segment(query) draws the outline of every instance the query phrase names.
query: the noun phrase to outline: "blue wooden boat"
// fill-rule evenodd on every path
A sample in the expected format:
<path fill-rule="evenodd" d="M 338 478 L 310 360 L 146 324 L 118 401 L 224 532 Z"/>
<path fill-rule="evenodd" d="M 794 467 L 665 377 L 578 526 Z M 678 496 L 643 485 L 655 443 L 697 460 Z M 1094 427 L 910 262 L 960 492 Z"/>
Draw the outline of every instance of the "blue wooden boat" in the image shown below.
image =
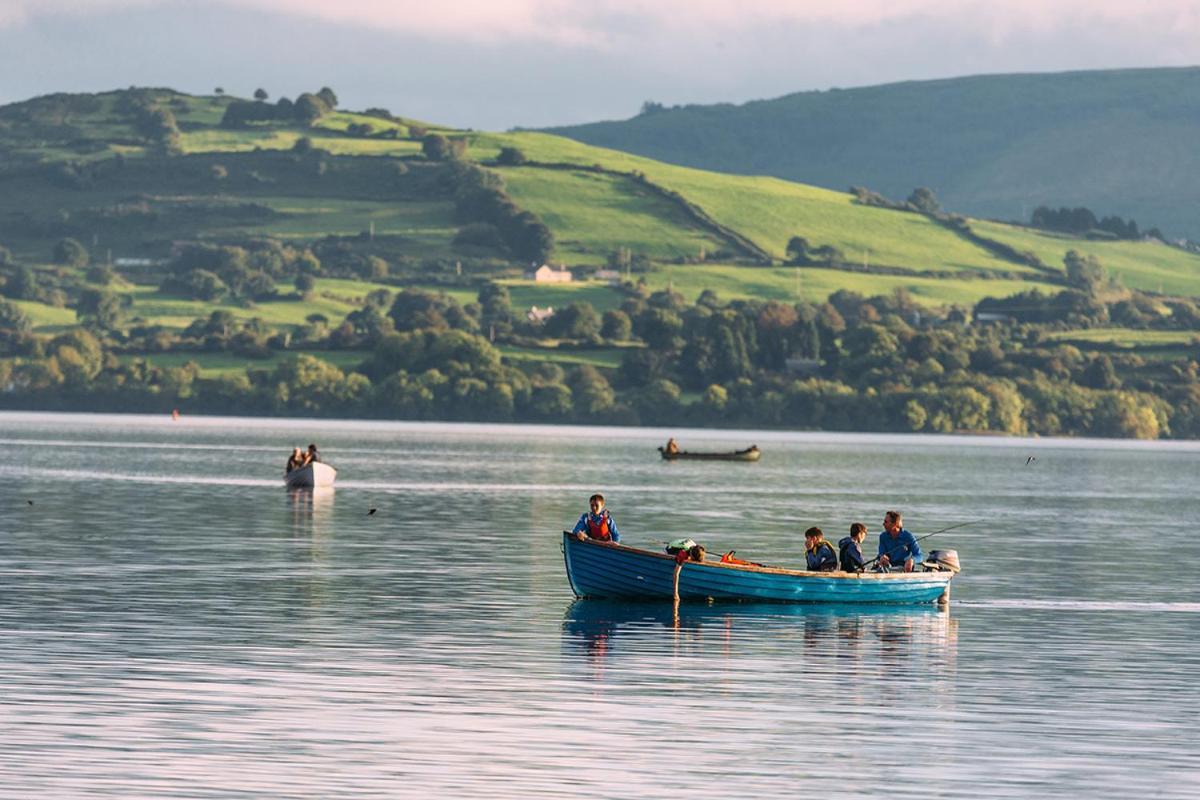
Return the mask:
<path fill-rule="evenodd" d="M 928 571 L 877 573 L 808 572 L 774 567 L 747 566 L 706 561 L 685 563 L 679 575 L 680 600 L 752 601 L 853 604 L 915 604 L 948 601 L 952 571 Z M 673 600 L 675 559 L 665 553 L 647 551 L 619 544 L 588 539 L 581 540 L 569 532 L 564 532 L 562 546 L 569 583 L 576 597 Z"/>

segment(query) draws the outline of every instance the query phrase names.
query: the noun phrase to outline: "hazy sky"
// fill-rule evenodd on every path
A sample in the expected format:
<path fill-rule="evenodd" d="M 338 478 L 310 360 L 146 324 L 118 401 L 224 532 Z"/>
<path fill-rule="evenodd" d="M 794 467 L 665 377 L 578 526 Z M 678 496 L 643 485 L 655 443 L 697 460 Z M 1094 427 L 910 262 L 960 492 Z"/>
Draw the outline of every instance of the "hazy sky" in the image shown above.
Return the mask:
<path fill-rule="evenodd" d="M 332 86 L 345 107 L 383 106 L 398 114 L 467 127 L 498 129 L 629 117 L 649 98 L 666 104 L 740 102 L 806 90 L 982 73 L 1200 64 L 1200 0 L 740 0 L 221 0 L 0 0 L 0 103 L 56 91 L 92 91 L 136 85 L 168 86 L 191 92 L 211 92 L 216 85 L 245 96 L 261 85 L 274 96 Z"/>

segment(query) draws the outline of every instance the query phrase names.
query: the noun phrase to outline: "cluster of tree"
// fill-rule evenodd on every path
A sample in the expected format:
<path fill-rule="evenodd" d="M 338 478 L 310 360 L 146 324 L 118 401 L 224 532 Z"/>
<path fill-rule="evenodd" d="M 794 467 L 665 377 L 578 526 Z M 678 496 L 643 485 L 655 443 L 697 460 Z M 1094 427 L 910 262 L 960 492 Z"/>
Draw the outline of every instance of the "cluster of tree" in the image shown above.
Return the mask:
<path fill-rule="evenodd" d="M 229 296 L 250 300 L 267 300 L 277 297 L 276 279 L 294 276 L 319 274 L 321 263 L 310 250 L 285 247 L 270 239 L 242 246 L 191 244 L 183 247 L 169 265 L 169 272 L 159 288 L 164 292 L 210 302 L 219 301 Z"/>
<path fill-rule="evenodd" d="M 661 415 L 642 420 L 668 422 L 681 413 L 697 423 L 869 430 L 1040 432 L 1152 438 L 1197 429 L 1194 377 L 1200 366 L 1191 361 L 1174 382 L 1133 377 L 1144 364 L 1134 356 L 1116 360 L 1102 354 L 1088 358 L 1073 347 L 1042 342 L 1035 327 L 1015 331 L 942 319 L 914 325 L 916 307 L 904 293 L 870 299 L 842 290 L 820 306 L 749 302 L 717 303 L 713 297 L 688 308 L 661 293 L 649 297 L 644 311 L 625 304 L 646 349 L 630 351 L 617 373 L 616 386 L 634 397 L 650 389 L 658 394 Z M 701 402 L 684 407 L 677 400 L 683 388 L 701 392 Z"/>
<path fill-rule="evenodd" d="M 506 166 L 518 166 L 527 163 L 528 159 L 525 153 L 519 148 L 509 146 L 501 147 L 496 160 L 499 165 Z"/>
<path fill-rule="evenodd" d="M 182 152 L 181 135 L 176 118 L 170 106 L 172 93 L 143 89 L 133 89 L 119 93 L 115 103 L 115 110 L 120 114 L 131 119 L 135 131 L 151 144 L 160 155 L 176 155 Z"/>
<path fill-rule="evenodd" d="M 175 116 L 171 110 L 160 105 L 143 102 L 134 105 L 135 123 L 136 130 L 148 139 L 162 155 L 176 155 L 182 152 L 182 142 L 181 133 Z"/>
<path fill-rule="evenodd" d="M 65 270 L 51 271 L 45 270 L 37 271 L 25 264 L 18 263 L 7 249 L 0 245 L 0 294 L 12 299 L 31 301 L 60 308 L 66 306 L 70 298 L 68 291 L 74 288 L 74 282 L 65 274 Z"/>
<path fill-rule="evenodd" d="M 837 248 L 831 245 L 813 245 L 803 236 L 794 236 L 787 242 L 786 251 L 789 264 L 800 266 L 818 265 L 825 266 L 836 264 L 845 260 L 842 252 Z"/>
<path fill-rule="evenodd" d="M 890 199 L 880 193 L 866 187 L 858 186 L 850 186 L 849 193 L 853 195 L 858 203 L 864 205 L 897 210 L 914 210 L 909 208 L 904 204 Z"/>
<path fill-rule="evenodd" d="M 355 137 L 366 138 L 373 137 L 385 139 L 395 139 L 400 137 L 400 129 L 393 127 L 388 127 L 376 132 L 374 126 L 366 122 L 352 122 L 347 125 L 346 131 L 347 135 Z"/>
<path fill-rule="evenodd" d="M 443 161 L 460 160 L 466 157 L 467 149 L 467 141 L 460 137 L 448 137 L 439 133 L 427 133 L 422 139 L 422 151 L 426 158 L 432 161 Z"/>
<path fill-rule="evenodd" d="M 97 95 L 88 93 L 77 94 L 63 93 L 54 93 L 5 106 L 2 113 L 7 121 L 48 126 L 65 125 L 70 123 L 73 117 L 94 114 L 103 109 L 103 103 Z"/>
<path fill-rule="evenodd" d="M 94 407 L 119 396 L 131 407 L 148 407 L 166 398 L 210 411 L 360 415 L 411 418 L 571 421 L 947 432 L 959 430 L 1140 437 L 1200 435 L 1200 363 L 1190 359 L 1164 369 L 1129 355 L 1084 354 L 1075 347 L 1048 340 L 1043 326 L 1021 323 L 1004 326 L 967 324 L 965 315 L 923 313 L 905 292 L 875 298 L 841 290 L 820 304 L 722 300 L 709 291 L 691 305 L 671 291 L 632 296 L 602 315 L 583 303 L 565 307 L 542 325 L 518 317 L 503 286 L 490 284 L 466 307 L 445 296 L 415 290 L 370 292 L 361 306 L 333 328 L 317 314 L 291 337 L 221 310 L 194 323 L 179 337 L 176 349 L 227 350 L 257 357 L 300 344 L 369 349 L 372 355 L 352 375 L 305 356 L 237 378 L 201 380 L 194 369 L 170 371 L 118 362 L 112 352 L 121 345 L 99 325 L 79 339 L 44 339 L 31 335 L 28 320 L 14 305 L 0 303 L 0 332 L 10 358 L 3 361 L 10 402 L 77 403 Z M 640 340 L 644 347 L 629 347 L 620 367 L 609 374 L 584 366 L 568 372 L 549 364 L 505 364 L 489 337 L 515 341 L 545 337 L 583 342 Z M 112 296 L 97 288 L 80 307 L 81 319 L 90 320 L 111 312 Z M 162 332 L 133 330 L 125 343 L 145 347 Z"/>
<path fill-rule="evenodd" d="M 302 93 L 293 101 L 285 97 L 280 97 L 274 105 L 266 102 L 266 91 L 260 90 L 254 94 L 257 99 L 253 101 L 235 100 L 229 103 L 220 123 L 221 127 L 235 129 L 245 128 L 255 124 L 275 122 L 298 123 L 305 125 L 312 125 L 322 117 L 330 113 L 337 107 L 338 99 L 332 89 L 324 87 L 316 93 Z"/>
<path fill-rule="evenodd" d="M 483 224 L 493 226 L 496 236 L 516 259 L 528 263 L 544 263 L 554 251 L 554 237 L 548 226 L 534 213 L 520 208 L 506 192 L 502 178 L 497 174 L 474 164 L 452 161 L 442 168 L 454 195 L 456 213 L 462 222 L 476 225 Z M 487 232 L 477 226 L 471 235 L 477 241 Z"/>
<path fill-rule="evenodd" d="M 1085 207 L 1062 207 L 1055 209 L 1045 206 L 1038 206 L 1031 215 L 1031 226 L 1038 228 L 1080 235 L 1093 234 L 1098 231 L 1113 238 L 1135 240 L 1147 236 L 1162 238 L 1162 233 L 1155 228 L 1144 232 L 1140 231 L 1136 222 L 1132 218 L 1127 220 L 1115 215 L 1098 218 L 1094 212 Z"/>

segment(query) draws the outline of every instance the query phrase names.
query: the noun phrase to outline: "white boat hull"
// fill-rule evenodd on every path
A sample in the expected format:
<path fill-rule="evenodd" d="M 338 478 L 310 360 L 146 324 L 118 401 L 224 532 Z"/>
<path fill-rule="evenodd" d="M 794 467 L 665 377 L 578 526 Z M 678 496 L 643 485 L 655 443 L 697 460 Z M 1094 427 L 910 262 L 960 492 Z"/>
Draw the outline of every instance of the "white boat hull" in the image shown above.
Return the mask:
<path fill-rule="evenodd" d="M 284 476 L 288 488 L 316 488 L 333 486 L 336 477 L 337 471 L 328 464 L 318 462 L 295 469 Z"/>

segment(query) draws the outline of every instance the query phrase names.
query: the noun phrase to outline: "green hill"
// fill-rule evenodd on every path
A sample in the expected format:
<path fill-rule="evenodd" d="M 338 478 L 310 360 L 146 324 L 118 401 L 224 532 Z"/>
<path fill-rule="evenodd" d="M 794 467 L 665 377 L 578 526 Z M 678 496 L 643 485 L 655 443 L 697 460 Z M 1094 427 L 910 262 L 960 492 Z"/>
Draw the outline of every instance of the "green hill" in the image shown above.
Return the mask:
<path fill-rule="evenodd" d="M 776 178 L 701 171 L 539 132 L 488 133 L 441 128 L 379 109 L 342 111 L 331 89 L 274 101 L 189 96 L 165 89 L 134 89 L 95 95 L 54 95 L 0 108 L 0 407 L 140 410 L 510 421 L 769 426 L 869 430 L 990 431 L 1132 436 L 1195 435 L 1200 429 L 1195 333 L 1200 326 L 1200 256 L 1154 239 L 1136 240 L 1125 222 L 1079 238 L 947 213 L 925 193 L 901 204 L 869 191 L 846 193 Z M 523 276 L 530 265 L 551 262 L 573 269 L 572 281 L 539 283 Z"/>
<path fill-rule="evenodd" d="M 1094 255 L 1130 288 L 1200 297 L 1200 257 L 1157 242 L 1088 241 L 997 223 L 970 220 L 972 236 L 930 215 L 864 204 L 852 195 L 785 180 L 701 171 L 539 132 L 482 133 L 450 130 L 376 109 L 363 113 L 328 109 L 316 119 L 271 118 L 234 126 L 221 123 L 232 105 L 248 102 L 227 96 L 196 97 L 164 89 L 134 89 L 91 95 L 52 95 L 0 108 L 0 243 L 50 285 L 66 285 L 65 303 L 86 281 L 52 262 L 51 249 L 64 236 L 84 242 L 93 263 L 112 263 L 124 279 L 119 288 L 131 318 L 178 330 L 215 307 L 280 328 L 298 329 L 312 313 L 336 320 L 358 307 L 362 298 L 332 291 L 328 281 L 373 280 L 362 287 L 438 286 L 469 299 L 486 279 L 506 282 L 519 305 L 558 305 L 580 298 L 603 310 L 621 304 L 622 292 L 603 283 L 545 286 L 521 279 L 522 261 L 502 242 L 461 235 L 474 224 L 457 209 L 452 165 L 424 157 L 421 138 L 434 131 L 463 143 L 462 159 L 481 164 L 500 179 L 513 204 L 540 219 L 555 235 L 551 259 L 588 272 L 624 252 L 636 266 L 627 276 L 654 288 L 672 287 L 693 298 L 708 287 L 730 298 L 822 300 L 841 288 L 872 295 L 905 288 L 921 303 L 965 305 L 1038 287 L 1051 294 L 1062 287 L 1062 258 L 1070 248 Z M 311 296 L 287 298 L 290 279 L 279 277 L 279 297 L 250 304 L 232 297 L 207 301 L 174 295 L 162 287 L 165 265 L 190 243 L 254 245 L 264 241 L 317 252 L 326 265 Z M 799 269 L 785 265 L 793 236 L 836 252 L 836 258 Z M 25 298 L 21 302 L 35 323 L 49 332 L 67 325 L 70 310 Z M 497 162 L 503 148 L 519 151 L 521 158 Z M 259 102 L 256 113 L 275 114 L 273 105 Z"/>
<path fill-rule="evenodd" d="M 971 214 L 1006 219 L 1026 219 L 1036 206 L 1086 206 L 1100 213 L 1133 217 L 1145 227 L 1157 226 L 1171 235 L 1200 239 L 1200 219 L 1193 213 L 1200 199 L 1200 152 L 1194 146 L 1200 115 L 1200 67 L 982 76 L 808 92 L 738 105 L 653 106 L 632 119 L 557 128 L 550 131 L 591 144 L 639 154 L 667 162 L 730 173 L 770 175 L 839 190 L 858 184 L 891 196 L 905 197 L 915 186 L 931 186 L 947 206 Z"/>

